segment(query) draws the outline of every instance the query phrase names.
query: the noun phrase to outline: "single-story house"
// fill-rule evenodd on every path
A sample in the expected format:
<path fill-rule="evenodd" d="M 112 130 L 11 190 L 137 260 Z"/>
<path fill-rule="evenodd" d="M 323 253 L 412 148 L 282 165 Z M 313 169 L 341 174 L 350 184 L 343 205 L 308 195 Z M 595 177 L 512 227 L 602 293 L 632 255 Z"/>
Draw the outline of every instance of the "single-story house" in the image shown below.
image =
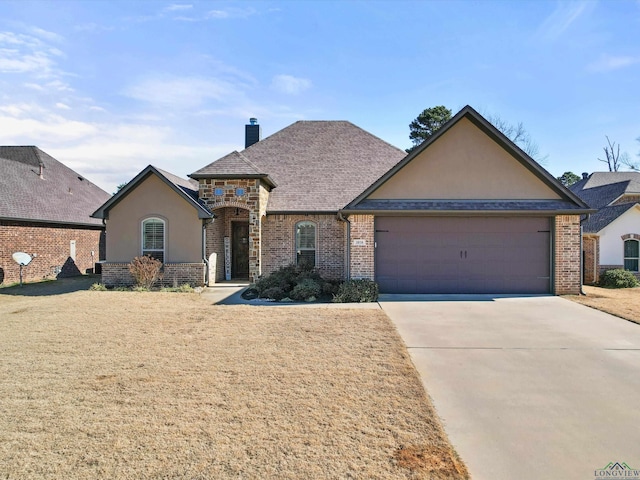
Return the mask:
<path fill-rule="evenodd" d="M 611 269 L 624 269 L 634 272 L 640 280 L 639 266 L 640 248 L 640 172 L 595 172 L 590 175 L 584 173 L 582 179 L 569 188 L 586 203 L 597 211 L 586 218 L 583 225 L 584 283 L 597 283 L 602 272 Z"/>
<path fill-rule="evenodd" d="M 135 255 L 150 254 L 165 261 L 164 282 L 210 283 L 232 278 L 255 279 L 290 263 L 311 262 L 325 277 L 375 279 L 383 292 L 428 293 L 578 293 L 581 285 L 580 216 L 593 211 L 472 108 L 467 105 L 426 142 L 408 154 L 347 121 L 299 121 L 260 141 L 258 122 L 247 125 L 245 150 L 231 153 L 199 169 L 185 181 L 150 165 L 93 214 L 107 225 L 107 256 L 102 268 L 104 284 L 131 283 L 126 266 Z"/>
<path fill-rule="evenodd" d="M 104 257 L 104 226 L 101 220 L 89 216 L 111 196 L 81 175 L 67 167 L 35 146 L 0 146 L 0 284 L 9 284 L 19 281 L 20 266 L 11 258 L 15 252 L 28 253 L 34 259 L 22 270 L 25 282 L 92 272 L 96 263 Z"/>

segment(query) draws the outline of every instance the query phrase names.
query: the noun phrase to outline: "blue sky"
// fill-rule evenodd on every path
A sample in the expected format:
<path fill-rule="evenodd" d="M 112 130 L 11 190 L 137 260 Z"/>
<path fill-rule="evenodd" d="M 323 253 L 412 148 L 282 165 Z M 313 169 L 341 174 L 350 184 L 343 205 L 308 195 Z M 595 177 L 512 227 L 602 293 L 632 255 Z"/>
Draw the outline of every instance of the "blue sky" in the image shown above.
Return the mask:
<path fill-rule="evenodd" d="M 522 122 L 546 158 L 544 166 L 556 177 L 569 169 L 577 173 L 606 170 L 602 162 L 606 134 L 638 161 L 640 127 L 640 1 L 563 2 L 547 1 L 450 1 L 209 1 L 205 2 L 117 1 L 0 1 L 0 145 L 36 145 L 110 192 L 150 163 L 183 177 L 233 150 L 244 148 L 244 126 L 250 117 L 258 117 L 265 137 L 297 120 L 348 120 L 402 149 L 410 146 L 408 125 L 424 108 L 444 104 L 455 112 L 467 104 L 485 115 L 497 115 L 509 123 Z"/>

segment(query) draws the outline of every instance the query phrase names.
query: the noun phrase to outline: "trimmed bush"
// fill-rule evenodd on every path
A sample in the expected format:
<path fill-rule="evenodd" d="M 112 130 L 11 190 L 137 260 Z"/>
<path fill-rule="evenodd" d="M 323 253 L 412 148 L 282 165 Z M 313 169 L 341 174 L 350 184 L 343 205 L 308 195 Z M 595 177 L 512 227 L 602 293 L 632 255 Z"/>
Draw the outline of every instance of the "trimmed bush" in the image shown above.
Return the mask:
<path fill-rule="evenodd" d="M 279 287 L 275 286 L 274 287 L 270 287 L 264 290 L 261 295 L 261 298 L 271 299 L 277 301 L 279 301 L 286 297 L 287 295 L 283 289 Z"/>
<path fill-rule="evenodd" d="M 372 280 L 364 279 L 357 279 L 355 280 L 350 280 L 343 283 L 339 286 L 338 292 L 334 297 L 333 301 L 337 303 L 359 303 L 374 302 L 377 300 L 379 292 L 378 284 Z"/>
<path fill-rule="evenodd" d="M 322 290 L 321 286 L 318 282 L 310 278 L 305 278 L 293 288 L 290 294 L 290 298 L 294 300 L 301 301 L 305 301 L 310 299 L 313 297 L 314 299 L 318 297 Z"/>
<path fill-rule="evenodd" d="M 319 296 L 322 291 L 322 287 L 324 281 L 318 271 L 307 265 L 290 265 L 280 268 L 271 274 L 256 281 L 254 286 L 260 298 L 267 298 L 279 301 L 284 298 L 291 298 L 295 300 L 307 300 L 312 296 Z M 296 287 L 302 284 L 306 287 L 300 287 L 294 296 L 293 292 Z M 307 295 L 308 291 L 315 292 L 311 295 Z M 317 286 L 314 287 L 308 282 L 312 282 Z"/>
<path fill-rule="evenodd" d="M 329 280 L 322 284 L 322 294 L 331 297 L 335 296 L 338 292 L 341 281 L 331 280 Z"/>
<path fill-rule="evenodd" d="M 611 270 L 607 270 L 601 274 L 599 283 L 601 287 L 612 288 L 630 288 L 640 286 L 640 283 L 633 273 L 629 271 L 621 269 L 615 269 Z"/>

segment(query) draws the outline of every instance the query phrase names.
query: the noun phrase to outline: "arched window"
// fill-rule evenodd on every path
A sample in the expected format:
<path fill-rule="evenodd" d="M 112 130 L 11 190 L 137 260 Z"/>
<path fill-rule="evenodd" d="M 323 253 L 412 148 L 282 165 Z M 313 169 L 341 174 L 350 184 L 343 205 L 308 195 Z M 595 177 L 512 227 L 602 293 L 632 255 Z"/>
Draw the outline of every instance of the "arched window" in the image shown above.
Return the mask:
<path fill-rule="evenodd" d="M 156 218 L 149 218 L 142 221 L 142 255 L 148 255 L 164 263 L 165 255 L 165 223 L 162 219 Z"/>
<path fill-rule="evenodd" d="M 635 272 L 639 271 L 640 244 L 640 243 L 637 239 L 629 239 L 624 241 L 624 269 Z"/>
<path fill-rule="evenodd" d="M 314 268 L 316 264 L 316 227 L 313 222 L 303 221 L 296 224 L 295 236 L 296 240 L 296 265 L 309 265 Z"/>

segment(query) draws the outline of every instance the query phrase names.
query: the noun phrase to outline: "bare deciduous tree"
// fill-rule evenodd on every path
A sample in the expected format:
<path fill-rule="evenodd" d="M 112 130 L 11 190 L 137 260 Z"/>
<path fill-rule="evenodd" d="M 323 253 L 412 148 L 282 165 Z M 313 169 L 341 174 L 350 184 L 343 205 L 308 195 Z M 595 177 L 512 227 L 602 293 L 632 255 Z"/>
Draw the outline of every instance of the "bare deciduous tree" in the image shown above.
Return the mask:
<path fill-rule="evenodd" d="M 632 170 L 640 171 L 640 169 L 637 163 L 632 161 L 628 154 L 626 152 L 620 153 L 620 145 L 615 142 L 611 142 L 608 136 L 605 137 L 607 141 L 607 145 L 603 147 L 605 154 L 605 159 L 598 158 L 599 161 L 607 164 L 610 172 L 618 172 L 622 165 Z"/>
<path fill-rule="evenodd" d="M 487 120 L 491 123 L 514 143 L 524 151 L 528 155 L 537 161 L 543 164 L 547 157 L 548 156 L 541 156 L 539 147 L 537 143 L 533 141 L 530 135 L 526 130 L 523 123 L 511 124 L 497 115 L 488 115 Z"/>

